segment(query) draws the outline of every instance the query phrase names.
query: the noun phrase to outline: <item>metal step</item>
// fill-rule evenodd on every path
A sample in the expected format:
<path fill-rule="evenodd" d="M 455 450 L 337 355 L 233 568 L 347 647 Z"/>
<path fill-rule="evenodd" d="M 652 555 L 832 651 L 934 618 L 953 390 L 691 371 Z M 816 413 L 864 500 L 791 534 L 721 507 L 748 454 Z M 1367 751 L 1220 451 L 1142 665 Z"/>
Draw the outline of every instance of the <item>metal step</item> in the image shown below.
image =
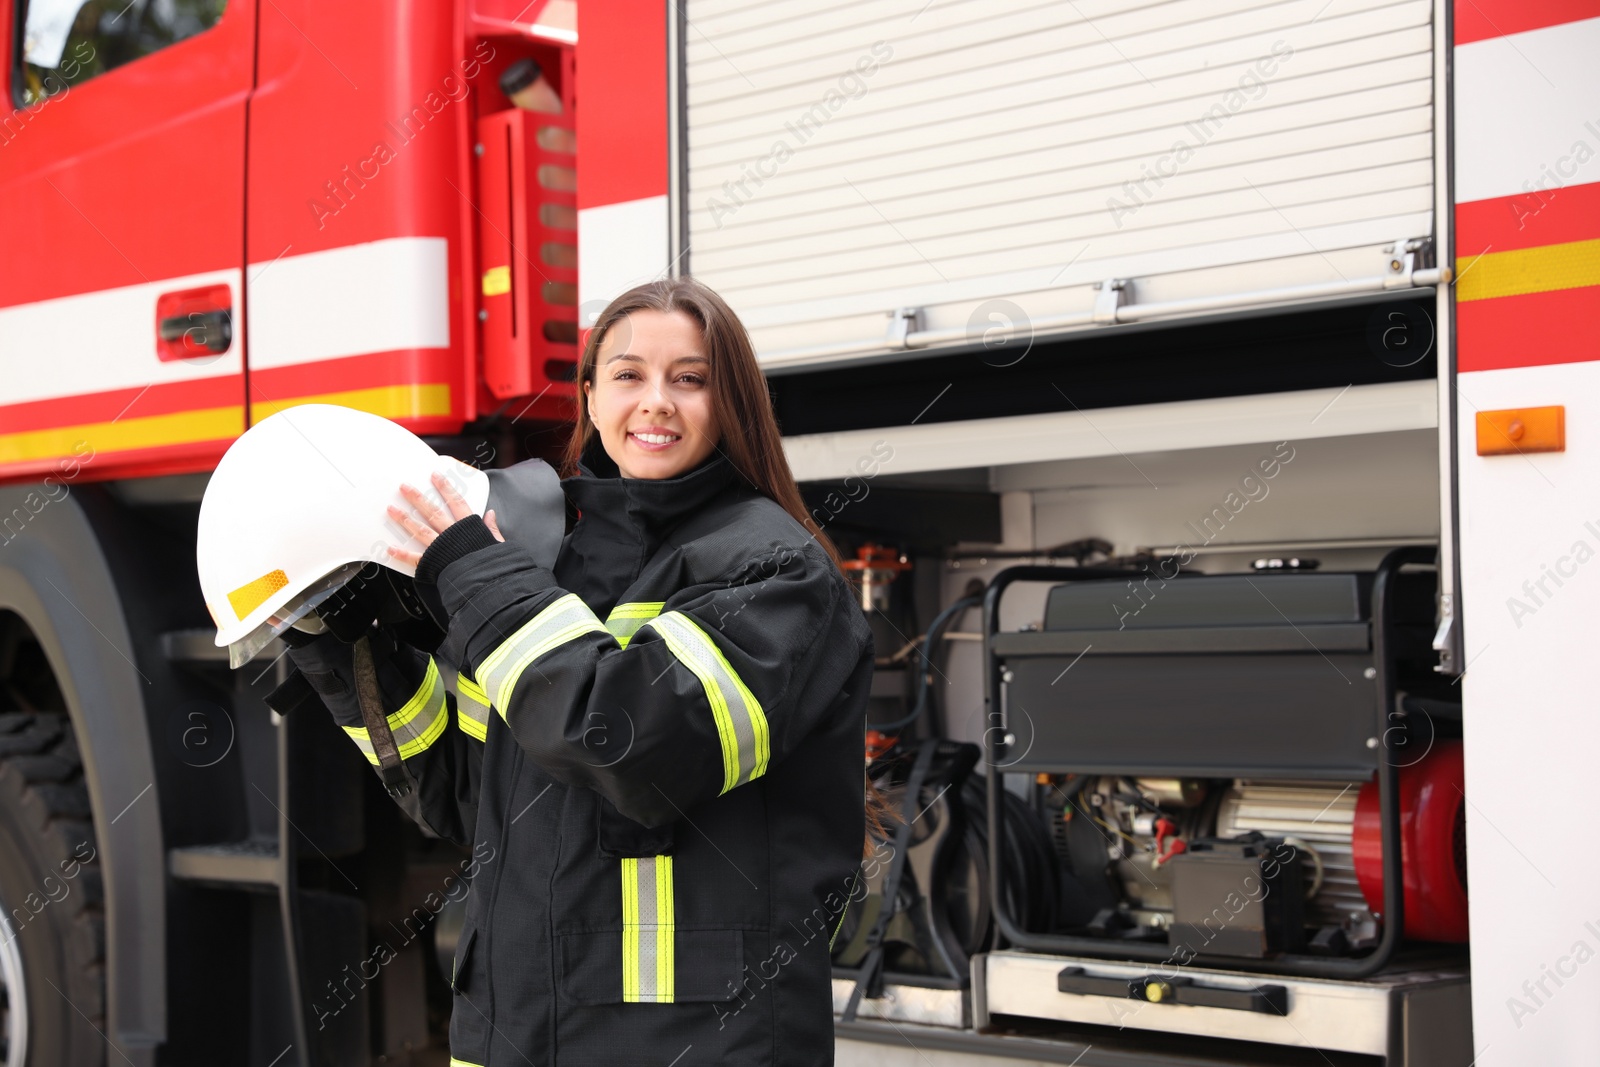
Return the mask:
<path fill-rule="evenodd" d="M 909 985 L 885 983 L 883 999 L 862 998 L 857 1011 L 857 1019 L 876 1019 L 961 1029 L 971 1026 L 971 995 L 969 990 L 929 988 Z M 833 1011 L 836 1017 L 842 1013 L 856 985 L 853 980 L 832 978 Z"/>
<path fill-rule="evenodd" d="M 193 667 L 229 667 L 229 649 L 215 644 L 216 631 L 209 629 L 186 629 L 165 632 L 160 635 L 160 646 L 163 657 L 172 662 Z M 262 648 L 253 661 L 265 666 L 273 661 L 286 649 L 281 640 L 275 638 Z"/>
<path fill-rule="evenodd" d="M 1468 971 L 1459 953 L 1453 960 L 1421 960 L 1360 980 L 1310 979 L 1199 968 L 1173 960 L 1159 964 L 1135 964 L 1006 950 L 978 957 L 984 969 L 981 1002 L 975 1006 L 974 1025 L 981 1031 L 995 1024 L 992 1015 L 1116 1027 L 1120 1031 L 1147 1031 L 1203 1039 L 1227 1039 L 1385 1057 L 1387 1063 L 1467 1063 L 1472 1057 Z M 1281 987 L 1286 997 L 1286 1011 L 1259 1011 L 1181 1002 L 1174 998 L 1135 998 L 1132 983 L 1189 981 L 1220 991 L 1248 991 L 1266 985 Z M 1120 980 L 1127 993 L 1119 995 L 1064 991 L 1061 979 L 1064 968 L 1089 977 Z M 1414 1058 L 1423 1047 L 1429 1050 L 1428 1057 Z"/>
<path fill-rule="evenodd" d="M 236 842 L 184 847 L 169 851 L 169 870 L 175 879 L 226 888 L 276 892 L 279 886 L 280 863 L 276 842 L 269 840 L 247 840 Z"/>

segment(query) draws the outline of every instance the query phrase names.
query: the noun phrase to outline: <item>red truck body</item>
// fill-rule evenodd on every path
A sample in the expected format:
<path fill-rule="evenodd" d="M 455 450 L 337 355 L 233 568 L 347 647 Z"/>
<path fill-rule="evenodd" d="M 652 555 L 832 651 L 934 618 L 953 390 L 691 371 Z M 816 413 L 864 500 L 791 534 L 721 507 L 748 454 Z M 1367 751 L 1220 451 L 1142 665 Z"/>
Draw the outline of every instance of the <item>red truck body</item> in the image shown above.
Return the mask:
<path fill-rule="evenodd" d="M 31 356 L 0 384 L 0 480 L 30 479 L 54 471 L 81 441 L 94 450 L 92 479 L 207 470 L 246 425 L 286 406 L 314 400 L 363 407 L 426 435 L 452 434 L 480 414 L 510 405 L 527 419 L 559 415 L 576 347 L 574 187 L 540 188 L 539 167 L 574 168 L 570 152 L 538 150 L 511 160 L 499 144 L 477 155 L 478 122 L 498 113 L 502 130 L 524 118 L 497 88 L 497 77 L 515 59 L 534 57 L 567 101 L 568 115 L 540 122 L 572 129 L 573 47 L 537 22 L 543 3 L 512 19 L 516 4 L 420 5 L 232 1 L 211 28 L 18 110 L 5 127 L 0 224 L 12 248 L 33 250 L 0 263 L 0 332 Z M 175 358 L 158 341 L 158 320 L 217 310 L 231 315 L 233 342 L 223 353 L 203 348 Z M 508 183 L 555 210 L 548 223 L 512 217 Z M 494 288 L 496 267 L 517 278 L 516 293 Z"/>

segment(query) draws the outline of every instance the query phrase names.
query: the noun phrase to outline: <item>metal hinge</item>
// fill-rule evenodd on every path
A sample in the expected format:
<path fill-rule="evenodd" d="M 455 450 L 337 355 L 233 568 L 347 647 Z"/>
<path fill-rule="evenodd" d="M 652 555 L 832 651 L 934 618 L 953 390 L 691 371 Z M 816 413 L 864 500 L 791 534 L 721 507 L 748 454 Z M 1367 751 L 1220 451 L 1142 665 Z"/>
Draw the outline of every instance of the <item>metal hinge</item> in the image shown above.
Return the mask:
<path fill-rule="evenodd" d="M 1093 321 L 1098 324 L 1114 324 L 1117 320 L 1117 310 L 1123 305 L 1128 285 L 1127 279 L 1109 278 L 1103 280 L 1097 292 L 1093 314 Z"/>
<path fill-rule="evenodd" d="M 1438 626 L 1432 642 L 1432 648 L 1438 655 L 1438 662 L 1433 668 L 1435 672 L 1451 676 L 1457 676 L 1462 673 L 1465 665 L 1457 662 L 1456 619 L 1453 607 L 1453 597 L 1449 594 L 1440 594 L 1440 617 Z"/>
<path fill-rule="evenodd" d="M 918 307 L 900 307 L 890 313 L 890 321 L 888 327 L 886 343 L 890 348 L 903 349 L 908 347 L 908 334 L 921 328 L 921 317 L 922 309 Z"/>
<path fill-rule="evenodd" d="M 1410 287 L 1413 283 L 1412 272 L 1432 265 L 1433 247 L 1431 238 L 1397 239 L 1383 250 L 1388 257 L 1385 288 L 1397 288 Z"/>

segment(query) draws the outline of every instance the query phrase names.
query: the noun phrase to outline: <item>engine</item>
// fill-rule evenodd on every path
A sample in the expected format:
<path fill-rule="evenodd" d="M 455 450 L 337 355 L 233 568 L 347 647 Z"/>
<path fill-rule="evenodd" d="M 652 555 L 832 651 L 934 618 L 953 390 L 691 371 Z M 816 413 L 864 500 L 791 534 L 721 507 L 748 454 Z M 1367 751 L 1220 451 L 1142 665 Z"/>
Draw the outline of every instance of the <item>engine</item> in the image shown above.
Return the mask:
<path fill-rule="evenodd" d="M 1303 896 L 1299 909 L 1301 931 L 1266 927 L 1262 953 L 1293 948 L 1327 953 L 1368 951 L 1377 943 L 1382 909 L 1381 845 L 1364 840 L 1377 834 L 1375 819 L 1358 819 L 1363 795 L 1375 809 L 1374 783 L 1246 779 L 1234 780 L 1098 776 L 1079 780 L 1041 774 L 1039 781 L 1057 801 L 1051 813 L 1054 845 L 1071 882 L 1093 881 L 1097 870 L 1108 872 L 1113 894 L 1076 910 L 1088 929 L 1102 935 L 1154 940 L 1167 937 L 1175 922 L 1175 892 L 1189 876 L 1190 845 L 1235 841 L 1257 844 L 1268 862 L 1239 859 L 1236 898 L 1253 902 L 1267 890 L 1274 856 L 1299 868 L 1291 879 Z M 1444 743 L 1401 780 L 1432 776 L 1439 780 L 1424 802 L 1406 810 L 1407 821 L 1417 820 L 1421 829 L 1408 844 L 1407 867 L 1442 871 L 1446 875 L 1412 891 L 1417 901 L 1408 911 L 1407 935 L 1441 941 L 1466 940 L 1465 809 L 1462 794 L 1448 787 L 1461 779 L 1460 746 Z M 1223 917 L 1212 906 L 1178 919 L 1210 932 L 1222 919 L 1236 920 L 1223 892 Z"/>

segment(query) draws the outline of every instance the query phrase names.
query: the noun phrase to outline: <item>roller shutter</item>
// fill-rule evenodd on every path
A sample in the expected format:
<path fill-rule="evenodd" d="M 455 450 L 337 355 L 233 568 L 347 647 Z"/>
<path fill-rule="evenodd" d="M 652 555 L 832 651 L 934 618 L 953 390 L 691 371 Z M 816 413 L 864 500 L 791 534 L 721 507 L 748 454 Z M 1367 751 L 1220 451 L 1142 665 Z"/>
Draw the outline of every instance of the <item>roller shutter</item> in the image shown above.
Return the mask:
<path fill-rule="evenodd" d="M 1409 261 L 1386 281 L 1395 241 L 1429 239 L 1434 229 L 1432 0 L 934 0 L 921 6 L 913 0 L 683 0 L 681 75 L 684 95 L 680 199 L 690 271 L 722 292 L 750 326 L 764 364 L 778 367 L 891 351 L 897 321 L 913 331 L 913 344 L 962 343 L 1014 317 L 1056 328 L 1110 321 L 1214 306 L 1236 295 L 1304 285 L 1311 292 L 1416 284 Z"/>

